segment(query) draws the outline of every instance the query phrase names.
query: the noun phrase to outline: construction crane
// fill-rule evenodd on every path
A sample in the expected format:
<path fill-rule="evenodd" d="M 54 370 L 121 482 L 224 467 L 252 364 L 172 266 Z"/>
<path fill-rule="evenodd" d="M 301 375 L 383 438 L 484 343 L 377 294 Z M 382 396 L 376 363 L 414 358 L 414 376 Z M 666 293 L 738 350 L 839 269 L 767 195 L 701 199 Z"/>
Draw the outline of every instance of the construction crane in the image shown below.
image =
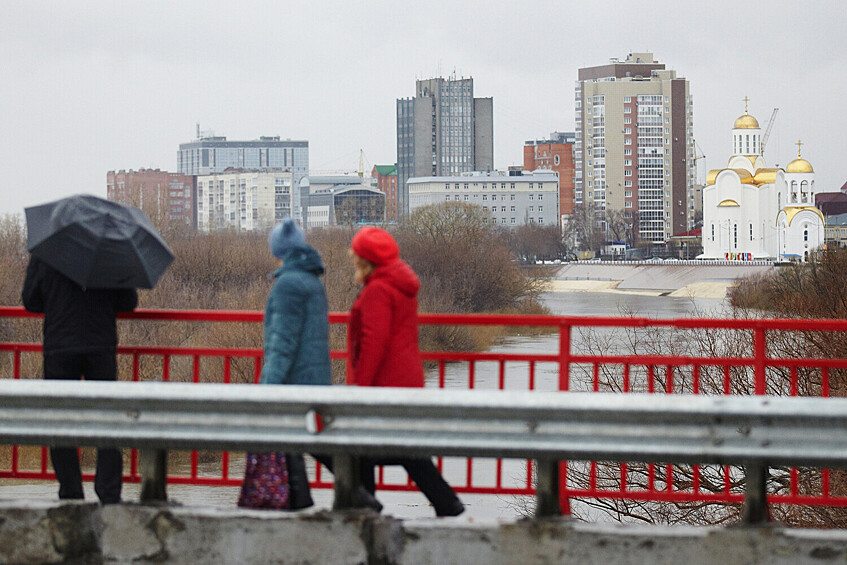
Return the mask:
<path fill-rule="evenodd" d="M 697 168 L 697 162 L 700 160 L 705 158 L 705 155 L 694 140 L 694 155 L 691 159 L 694 165 L 695 170 L 695 174 L 699 177 L 699 170 Z M 701 181 L 698 177 L 697 182 Z"/>
<path fill-rule="evenodd" d="M 760 155 L 763 155 L 766 143 L 770 135 L 777 114 L 780 108 L 774 108 L 767 127 L 765 132 L 761 139 L 760 144 Z"/>

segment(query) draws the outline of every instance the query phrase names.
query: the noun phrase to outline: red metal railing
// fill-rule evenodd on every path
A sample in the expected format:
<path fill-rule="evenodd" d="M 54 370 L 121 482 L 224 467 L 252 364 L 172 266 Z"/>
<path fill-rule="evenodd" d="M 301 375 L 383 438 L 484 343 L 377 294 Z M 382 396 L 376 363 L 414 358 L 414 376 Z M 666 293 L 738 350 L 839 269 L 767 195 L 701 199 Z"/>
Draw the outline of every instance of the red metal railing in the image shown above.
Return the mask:
<path fill-rule="evenodd" d="M 427 386 L 537 390 L 543 392 L 576 390 L 629 392 L 707 394 L 847 395 L 832 382 L 842 380 L 847 361 L 813 353 L 808 336 L 835 336 L 847 330 L 847 320 L 671 319 L 539 316 L 422 314 L 419 318 L 421 326 L 447 326 L 457 331 L 472 326 L 503 326 L 509 328 L 543 328 L 531 343 L 538 351 L 518 351 L 522 340 L 485 352 L 423 351 L 422 358 L 430 367 Z M 642 463 L 562 462 L 560 468 L 562 507 L 568 513 L 570 499 L 672 503 L 742 503 L 744 490 L 731 467 Z M 119 358 L 130 379 L 189 380 L 195 382 L 232 382 L 234 362 L 256 383 L 260 376 L 263 351 L 259 348 L 126 345 L 118 348 Z M 528 495 L 534 494 L 532 462 L 439 458 L 438 462 L 458 492 L 479 494 Z M 847 506 L 843 488 L 834 488 L 830 469 L 778 469 L 779 483 L 768 497 L 771 503 L 819 506 Z M 140 310 L 120 317 L 134 321 L 259 324 L 263 319 L 262 312 L 226 311 Z M 168 477 L 169 483 L 217 486 L 240 486 L 241 477 L 232 471 L 228 452 L 201 465 L 199 452 L 191 452 L 187 473 Z M 40 343 L 0 342 L 0 378 L 32 378 L 40 376 Z M 47 450 L 42 447 L 36 469 L 22 468 L 19 448 L 12 445 L 8 465 L 0 468 L 0 478 L 49 479 Z M 378 489 L 407 490 L 413 488 L 408 481 L 390 482 L 381 468 L 378 479 Z M 18 307 L 0 307 L 0 319 L 38 317 Z M 132 450 L 126 482 L 140 482 L 136 452 Z M 332 485 L 318 465 L 313 483 L 314 488 L 328 488 Z M 347 325 L 347 313 L 330 313 L 330 324 Z M 347 350 L 332 350 L 332 359 L 348 360 Z M 464 475 L 464 484 L 453 479 L 457 472 Z M 22 360 L 27 357 L 29 370 L 24 374 Z M 156 360 L 150 376 L 149 360 Z"/>

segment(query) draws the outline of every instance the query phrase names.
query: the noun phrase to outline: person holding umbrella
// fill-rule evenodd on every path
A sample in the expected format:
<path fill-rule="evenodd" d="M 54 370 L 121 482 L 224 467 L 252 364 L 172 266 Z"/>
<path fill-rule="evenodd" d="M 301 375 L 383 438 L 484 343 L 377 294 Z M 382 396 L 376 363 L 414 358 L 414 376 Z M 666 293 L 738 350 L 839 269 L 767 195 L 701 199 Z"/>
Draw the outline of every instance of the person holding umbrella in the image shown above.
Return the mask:
<path fill-rule="evenodd" d="M 138 296 L 135 287 L 151 287 L 174 258 L 145 215 L 139 210 L 91 196 L 77 196 L 27 209 L 28 248 L 31 253 L 21 299 L 28 312 L 44 313 L 43 332 L 43 371 L 45 379 L 113 381 L 117 379 L 116 349 L 118 344 L 116 321 L 117 313 L 131 311 L 137 306 Z M 111 504 L 121 502 L 123 456 L 116 446 L 97 449 L 95 491 L 102 504 Z M 84 499 L 77 447 L 54 447 L 50 449 L 51 462 L 59 481 L 59 499 Z"/>

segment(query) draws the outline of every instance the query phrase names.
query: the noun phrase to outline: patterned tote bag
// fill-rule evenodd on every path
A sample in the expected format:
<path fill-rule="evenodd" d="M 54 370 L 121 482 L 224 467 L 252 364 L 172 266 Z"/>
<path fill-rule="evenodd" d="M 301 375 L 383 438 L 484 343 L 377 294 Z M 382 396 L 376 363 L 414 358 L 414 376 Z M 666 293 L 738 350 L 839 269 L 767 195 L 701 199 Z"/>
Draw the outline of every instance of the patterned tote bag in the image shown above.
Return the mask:
<path fill-rule="evenodd" d="M 290 508 L 290 489 L 285 454 L 281 452 L 269 452 L 267 453 L 247 453 L 246 459 L 245 474 L 237 504 L 240 507 L 258 509 L 273 509 L 278 510 Z"/>

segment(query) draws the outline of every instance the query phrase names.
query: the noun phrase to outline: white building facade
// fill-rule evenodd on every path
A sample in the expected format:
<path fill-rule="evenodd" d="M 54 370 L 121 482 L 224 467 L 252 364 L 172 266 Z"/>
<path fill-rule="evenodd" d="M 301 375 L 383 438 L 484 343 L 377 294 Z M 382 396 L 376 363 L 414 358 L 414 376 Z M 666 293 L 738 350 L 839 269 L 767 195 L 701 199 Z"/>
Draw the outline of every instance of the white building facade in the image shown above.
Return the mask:
<path fill-rule="evenodd" d="M 299 175 L 290 171 L 272 170 L 229 170 L 221 173 L 197 176 L 197 230 L 204 233 L 223 230 L 250 231 L 266 231 L 283 218 L 291 215 L 291 204 L 292 186 L 296 186 Z"/>
<path fill-rule="evenodd" d="M 559 182 L 557 172 L 545 170 L 537 170 L 530 173 L 524 172 L 520 176 L 497 172 L 487 173 L 477 172 L 456 176 L 408 178 L 410 212 L 421 207 L 446 202 L 462 202 L 479 206 L 490 215 L 492 223 L 506 228 L 529 224 L 556 225 L 559 217 L 558 204 Z"/>
<path fill-rule="evenodd" d="M 786 168 L 768 168 L 762 156 L 762 136 L 758 121 L 746 111 L 736 120 L 732 132 L 733 153 L 726 168 L 710 171 L 703 192 L 702 258 L 740 260 L 772 259 L 777 260 L 791 259 L 806 260 L 811 252 L 824 244 L 824 216 L 815 206 L 815 190 L 813 166 L 799 155 Z"/>

